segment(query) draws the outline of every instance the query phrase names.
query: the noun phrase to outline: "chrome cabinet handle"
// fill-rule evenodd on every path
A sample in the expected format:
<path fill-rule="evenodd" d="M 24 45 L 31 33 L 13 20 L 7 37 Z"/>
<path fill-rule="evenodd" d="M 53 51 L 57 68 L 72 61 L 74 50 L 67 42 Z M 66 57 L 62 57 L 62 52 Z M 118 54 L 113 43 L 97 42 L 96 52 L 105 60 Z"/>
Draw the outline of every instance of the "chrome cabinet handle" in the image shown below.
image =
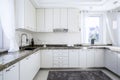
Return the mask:
<path fill-rule="evenodd" d="M 12 67 L 6 70 L 6 72 L 10 71 L 11 69 L 15 67 L 16 66 L 12 66 Z"/>

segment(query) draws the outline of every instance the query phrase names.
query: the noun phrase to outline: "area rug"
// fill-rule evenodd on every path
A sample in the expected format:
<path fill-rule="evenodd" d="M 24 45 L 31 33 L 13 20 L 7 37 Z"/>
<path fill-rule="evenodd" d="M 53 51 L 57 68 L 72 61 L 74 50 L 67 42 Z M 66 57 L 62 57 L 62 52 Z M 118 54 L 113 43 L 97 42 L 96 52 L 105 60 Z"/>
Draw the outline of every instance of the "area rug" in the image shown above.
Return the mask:
<path fill-rule="evenodd" d="M 47 80 L 113 80 L 111 78 L 106 75 L 106 74 L 101 71 L 50 71 L 48 75 L 48 76 Z"/>

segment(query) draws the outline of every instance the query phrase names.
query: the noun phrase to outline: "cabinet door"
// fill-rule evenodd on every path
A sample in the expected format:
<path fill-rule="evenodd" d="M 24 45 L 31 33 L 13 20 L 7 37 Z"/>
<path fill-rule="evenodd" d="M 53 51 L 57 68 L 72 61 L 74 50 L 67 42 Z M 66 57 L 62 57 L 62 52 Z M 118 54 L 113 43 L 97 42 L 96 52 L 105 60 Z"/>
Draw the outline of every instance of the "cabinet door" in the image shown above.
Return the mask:
<path fill-rule="evenodd" d="M 110 69 L 115 73 L 117 73 L 117 69 L 118 65 L 117 67 L 118 56 L 116 52 L 111 52 L 110 58 L 111 60 L 110 61 L 111 65 Z"/>
<path fill-rule="evenodd" d="M 95 58 L 94 60 L 95 54 L 94 56 L 95 50 L 93 49 L 89 49 L 85 51 L 88 51 L 86 52 L 87 56 L 87 62 L 86 60 L 87 64 L 87 67 L 94 67 L 94 62 Z"/>
<path fill-rule="evenodd" d="M 19 64 L 17 63 L 15 64 L 14 64 L 3 71 L 3 77 L 4 75 L 3 80 L 19 80 Z"/>
<path fill-rule="evenodd" d="M 104 67 L 104 50 L 102 49 L 95 49 L 95 67 Z"/>
<path fill-rule="evenodd" d="M 45 9 L 45 31 L 48 32 L 53 32 L 53 9 Z"/>
<path fill-rule="evenodd" d="M 41 50 L 40 54 L 41 52 L 41 68 L 51 68 L 53 63 L 52 52 L 52 50 Z"/>
<path fill-rule="evenodd" d="M 82 67 L 86 67 L 87 66 L 87 62 L 86 64 L 87 60 L 86 62 L 87 58 L 86 60 L 87 56 L 86 50 L 81 49 L 80 51 L 79 49 L 79 66 Z"/>
<path fill-rule="evenodd" d="M 118 74 L 120 77 L 120 53 L 118 53 Z"/>
<path fill-rule="evenodd" d="M 68 9 L 68 26 L 69 32 L 79 32 L 79 10 L 73 9 Z"/>
<path fill-rule="evenodd" d="M 107 50 L 105 54 L 105 67 L 114 72 L 117 73 L 117 63 L 118 59 L 117 61 L 118 57 L 117 53 L 113 52 L 109 50 Z"/>
<path fill-rule="evenodd" d="M 54 25 L 53 29 L 58 28 L 60 28 L 60 9 L 54 9 L 53 12 L 54 17 L 53 15 L 54 18 Z"/>
<path fill-rule="evenodd" d="M 45 12 L 44 9 L 37 9 L 37 32 L 45 32 L 45 14 L 44 16 Z"/>
<path fill-rule="evenodd" d="M 0 75 L 0 80 L 3 80 L 3 74 L 1 70 Z"/>
<path fill-rule="evenodd" d="M 79 50 L 69 50 L 69 67 L 79 67 Z"/>
<path fill-rule="evenodd" d="M 25 19 L 24 23 L 25 22 L 24 26 L 25 24 L 25 29 L 29 29 L 30 31 L 30 25 L 31 27 L 30 23 L 31 25 L 31 18 L 30 20 L 31 16 L 31 10 L 30 5 L 31 7 L 31 2 L 29 0 L 25 0 L 24 5 L 25 5 L 24 9 L 25 8 L 24 18 L 25 16 L 24 21 Z"/>
<path fill-rule="evenodd" d="M 32 68 L 31 66 L 31 74 L 32 72 L 31 76 L 32 74 L 32 79 L 33 79 L 39 70 L 40 68 L 40 52 L 38 51 L 36 52 L 35 53 L 31 55 L 31 60 L 32 66 L 31 64 Z"/>
<path fill-rule="evenodd" d="M 60 24 L 61 28 L 69 29 L 68 28 L 68 21 L 67 23 L 68 16 L 67 9 L 60 9 Z"/>
<path fill-rule="evenodd" d="M 32 63 L 31 56 L 28 56 L 28 57 L 20 61 L 20 80 L 32 80 L 32 76 L 33 78 L 32 73 L 32 65 L 33 67 Z"/>

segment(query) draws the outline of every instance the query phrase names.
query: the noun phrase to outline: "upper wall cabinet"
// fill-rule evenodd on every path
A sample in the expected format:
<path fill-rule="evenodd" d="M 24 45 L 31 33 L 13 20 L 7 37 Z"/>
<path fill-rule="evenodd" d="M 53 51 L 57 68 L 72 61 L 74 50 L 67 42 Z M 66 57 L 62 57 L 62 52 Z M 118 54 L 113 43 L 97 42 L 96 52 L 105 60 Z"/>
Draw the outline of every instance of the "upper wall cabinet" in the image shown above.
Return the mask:
<path fill-rule="evenodd" d="M 43 9 L 37 9 L 37 32 L 45 32 L 45 10 Z"/>
<path fill-rule="evenodd" d="M 36 31 L 36 10 L 34 6 L 32 4 L 30 0 L 15 0 L 16 2 L 16 28 L 19 29 L 19 28 L 22 29 L 20 28 L 32 31 Z"/>
<path fill-rule="evenodd" d="M 79 10 L 75 9 L 61 8 L 48 9 L 44 8 L 46 9 L 37 9 L 37 32 L 53 32 L 53 29 L 60 29 L 58 28 L 64 29 L 68 29 L 69 32 L 79 32 L 80 27 L 79 26 L 80 20 L 79 22 L 79 17 L 80 13 L 79 15 Z"/>
<path fill-rule="evenodd" d="M 80 25 L 79 27 L 80 20 L 79 22 L 80 15 L 79 10 L 75 9 L 68 9 L 68 26 L 69 32 L 79 32 L 80 30 Z"/>

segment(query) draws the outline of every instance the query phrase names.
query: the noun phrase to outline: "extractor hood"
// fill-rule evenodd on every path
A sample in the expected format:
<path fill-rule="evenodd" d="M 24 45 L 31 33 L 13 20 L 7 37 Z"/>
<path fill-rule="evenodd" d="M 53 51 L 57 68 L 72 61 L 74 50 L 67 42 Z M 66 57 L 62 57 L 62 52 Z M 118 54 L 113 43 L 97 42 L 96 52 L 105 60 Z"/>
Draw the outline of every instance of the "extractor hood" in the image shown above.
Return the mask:
<path fill-rule="evenodd" d="M 68 32 L 68 29 L 62 28 L 57 28 L 53 29 L 53 32 Z"/>

